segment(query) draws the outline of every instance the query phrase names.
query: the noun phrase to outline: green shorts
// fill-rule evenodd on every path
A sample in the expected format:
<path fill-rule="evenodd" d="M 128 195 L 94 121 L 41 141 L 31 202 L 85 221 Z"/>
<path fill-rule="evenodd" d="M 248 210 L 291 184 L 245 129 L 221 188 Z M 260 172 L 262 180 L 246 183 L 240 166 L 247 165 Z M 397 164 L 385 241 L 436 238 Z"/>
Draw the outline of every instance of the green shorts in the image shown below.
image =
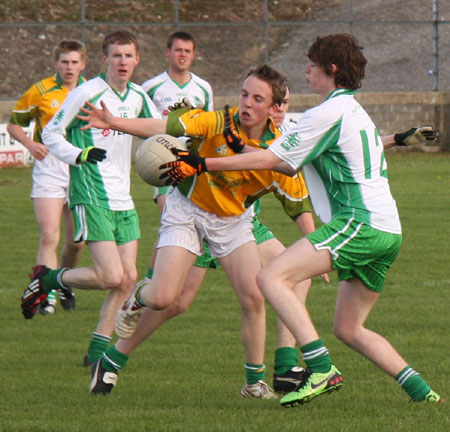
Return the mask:
<path fill-rule="evenodd" d="M 256 244 L 260 244 L 275 237 L 274 235 L 267 226 L 260 222 L 260 221 L 257 216 L 254 216 L 253 221 L 253 234 L 255 238 L 256 242 Z"/>
<path fill-rule="evenodd" d="M 348 218 L 336 218 L 306 236 L 313 244 L 317 250 L 327 249 L 330 253 L 333 261 L 333 268 L 337 269 L 339 281 L 355 278 L 360 279 L 368 289 L 378 292 L 383 290 L 386 273 L 398 255 L 402 241 L 402 235 L 389 233 L 377 230 L 363 223 Z"/>
<path fill-rule="evenodd" d="M 194 266 L 200 267 L 203 268 L 210 268 L 214 269 L 219 268 L 220 264 L 217 258 L 213 257 L 210 253 L 208 246 L 205 241 L 204 243 L 203 241 L 203 253 L 202 255 L 197 257 L 195 263 L 194 261 Z"/>
<path fill-rule="evenodd" d="M 74 238 L 75 242 L 88 241 L 114 241 L 118 246 L 140 238 L 140 232 L 138 215 L 135 209 L 124 211 L 114 211 L 93 205 L 85 204 L 77 204 L 72 209 L 75 226 L 75 233 Z"/>

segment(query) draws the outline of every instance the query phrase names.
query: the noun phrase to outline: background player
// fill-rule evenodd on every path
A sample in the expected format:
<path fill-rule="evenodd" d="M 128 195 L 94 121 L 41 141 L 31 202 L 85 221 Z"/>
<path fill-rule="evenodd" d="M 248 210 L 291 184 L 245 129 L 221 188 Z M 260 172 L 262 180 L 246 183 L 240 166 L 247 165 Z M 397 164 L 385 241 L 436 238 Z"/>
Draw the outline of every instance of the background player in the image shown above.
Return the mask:
<path fill-rule="evenodd" d="M 128 118 L 153 116 L 159 119 L 159 113 L 142 88 L 129 81 L 140 59 L 138 42 L 130 32 L 119 30 L 106 36 L 103 42 L 103 60 L 106 66 L 106 72 L 80 86 L 71 93 L 43 132 L 43 141 L 57 157 L 70 164 L 70 200 L 75 221 L 75 240 L 87 242 L 93 262 L 93 267 L 51 270 L 42 265 L 23 295 L 22 308 L 26 318 L 32 317 L 38 304 L 49 290 L 69 286 L 85 289 L 102 289 L 108 291 L 100 312 L 97 327 L 93 333 L 88 353 L 90 363 L 101 356 L 108 346 L 114 327 L 114 322 L 117 311 L 129 295 L 135 284 L 137 275 L 136 265 L 137 243 L 140 234 L 138 218 L 130 192 L 131 136 L 108 129 L 81 130 L 83 123 L 75 118 L 86 100 L 99 104 L 100 99 L 107 101 L 116 115 Z M 101 165 L 96 162 L 105 159 L 106 158 Z"/>
<path fill-rule="evenodd" d="M 182 101 L 188 101 L 192 107 L 200 107 L 207 111 L 213 111 L 214 107 L 213 100 L 213 92 L 210 84 L 190 71 L 196 52 L 196 42 L 192 34 L 182 31 L 178 31 L 171 34 L 168 38 L 166 48 L 166 55 L 168 62 L 168 70 L 144 82 L 142 86 L 152 100 L 159 111 L 163 119 L 167 119 L 169 112 Z M 198 257 L 187 278 L 185 284 L 192 289 L 200 287 L 205 275 L 207 268 L 215 268 L 219 265 L 216 259 L 212 258 L 206 245 L 204 245 L 204 254 Z M 154 197 L 161 214 L 164 207 L 166 194 L 170 187 L 154 187 Z M 153 272 L 153 267 L 156 254 L 156 246 L 155 246 L 149 265 L 146 277 L 151 279 Z M 179 139 L 186 142 L 186 138 L 180 137 Z"/>
<path fill-rule="evenodd" d="M 57 250 L 60 238 L 61 217 L 64 217 L 65 237 L 65 243 L 62 248 L 60 261 L 59 265 L 70 268 L 75 266 L 82 252 L 83 243 L 74 243 L 73 238 L 74 230 L 72 216 L 67 204 L 67 198 L 69 183 L 69 170 L 68 165 L 56 158 L 42 142 L 42 130 L 60 107 L 69 92 L 78 85 L 85 81 L 81 74 L 85 67 L 86 48 L 81 42 L 74 40 L 63 40 L 54 48 L 54 66 L 57 73 L 32 85 L 17 102 L 13 109 L 7 128 L 9 134 L 27 148 L 35 159 L 33 167 L 31 197 L 33 201 L 36 220 L 39 226 L 40 238 L 36 261 L 36 265 L 44 265 L 54 269 L 58 267 L 58 257 Z M 52 291 L 49 295 L 46 302 L 39 307 L 39 314 L 50 314 L 55 312 L 56 292 Z M 68 296 L 60 295 L 61 306 L 66 310 L 71 310 L 75 308 L 75 298 L 69 289 Z M 33 138 L 29 137 L 22 128 L 29 126 L 33 119 L 35 123 Z M 35 271 L 34 267 L 30 278 Z"/>

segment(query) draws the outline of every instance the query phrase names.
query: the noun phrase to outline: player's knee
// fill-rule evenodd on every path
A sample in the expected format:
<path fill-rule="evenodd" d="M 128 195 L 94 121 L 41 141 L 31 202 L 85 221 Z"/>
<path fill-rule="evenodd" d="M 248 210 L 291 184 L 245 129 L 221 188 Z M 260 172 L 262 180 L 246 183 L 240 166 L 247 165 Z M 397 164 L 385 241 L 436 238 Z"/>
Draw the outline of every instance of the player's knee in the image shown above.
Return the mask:
<path fill-rule="evenodd" d="M 150 302 L 146 302 L 150 308 L 154 309 L 155 310 L 165 310 L 170 307 L 173 303 L 175 299 L 173 296 L 166 292 L 154 292 L 151 297 L 151 298 Z"/>
<path fill-rule="evenodd" d="M 41 230 L 40 237 L 40 243 L 41 247 L 48 249 L 56 249 L 59 243 L 60 237 L 59 231 L 55 230 Z"/>
<path fill-rule="evenodd" d="M 258 272 L 256 276 L 256 282 L 263 295 L 266 295 L 266 291 L 271 285 L 271 275 L 264 266 Z"/>
<path fill-rule="evenodd" d="M 113 289 L 121 289 L 124 275 L 122 269 L 116 269 L 112 270 L 111 268 L 111 271 L 105 272 L 103 274 L 101 279 L 101 285 L 102 289 L 106 290 Z"/>
<path fill-rule="evenodd" d="M 264 310 L 264 297 L 261 291 L 255 287 L 255 289 L 247 292 L 240 296 L 240 300 L 241 306 L 244 311 L 248 311 L 254 313 L 254 312 L 258 313 Z"/>
<path fill-rule="evenodd" d="M 335 322 L 333 330 L 335 335 L 338 339 L 344 343 L 349 346 L 353 346 L 358 336 L 358 329 L 346 323 L 339 322 Z"/>

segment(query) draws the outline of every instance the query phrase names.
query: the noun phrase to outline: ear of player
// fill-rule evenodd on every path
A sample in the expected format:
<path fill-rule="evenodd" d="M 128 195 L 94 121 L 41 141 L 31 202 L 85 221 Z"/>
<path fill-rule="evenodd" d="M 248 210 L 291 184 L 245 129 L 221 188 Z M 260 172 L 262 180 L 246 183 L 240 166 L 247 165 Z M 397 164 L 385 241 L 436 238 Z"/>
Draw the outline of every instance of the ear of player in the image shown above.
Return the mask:
<path fill-rule="evenodd" d="M 167 178 L 166 185 L 176 185 L 180 183 L 185 179 L 201 173 L 207 171 L 206 163 L 204 158 L 185 150 L 181 150 L 176 148 L 172 148 L 171 151 L 177 158 L 177 160 L 160 165 L 159 169 L 165 169 L 169 168 L 169 170 L 164 173 L 158 178 L 163 179 Z"/>
<path fill-rule="evenodd" d="M 106 157 L 106 150 L 92 146 L 85 148 L 78 156 L 75 163 L 80 164 L 86 163 L 97 164 L 98 161 L 99 162 L 103 161 Z"/>
<path fill-rule="evenodd" d="M 425 125 L 412 128 L 405 132 L 395 134 L 394 138 L 396 145 L 401 146 L 415 145 L 421 142 L 425 142 L 428 144 L 435 142 L 439 135 L 439 132 L 433 129 L 433 127 L 429 125 Z"/>
<path fill-rule="evenodd" d="M 225 105 L 224 111 L 225 125 L 223 134 L 226 140 L 227 144 L 233 152 L 238 153 L 242 152 L 245 146 L 241 138 L 237 134 L 230 117 L 229 106 Z"/>

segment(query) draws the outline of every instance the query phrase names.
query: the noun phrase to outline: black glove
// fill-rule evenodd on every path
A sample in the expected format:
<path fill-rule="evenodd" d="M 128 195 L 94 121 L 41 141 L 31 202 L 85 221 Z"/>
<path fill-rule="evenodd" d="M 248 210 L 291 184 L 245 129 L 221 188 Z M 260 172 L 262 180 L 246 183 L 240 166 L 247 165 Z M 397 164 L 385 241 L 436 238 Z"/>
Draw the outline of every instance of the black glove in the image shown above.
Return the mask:
<path fill-rule="evenodd" d="M 98 161 L 99 162 L 103 161 L 106 157 L 106 150 L 101 148 L 99 148 L 92 146 L 85 148 L 78 156 L 75 163 L 80 164 L 86 163 L 97 164 Z"/>
<path fill-rule="evenodd" d="M 185 150 L 181 150 L 176 148 L 172 148 L 171 151 L 177 158 L 176 160 L 160 165 L 159 169 L 169 169 L 158 178 L 162 179 L 166 179 L 166 185 L 176 185 L 180 183 L 185 179 L 201 173 L 207 171 L 206 163 L 204 158 Z"/>
<path fill-rule="evenodd" d="M 174 105 L 170 106 L 168 106 L 168 110 L 171 112 L 181 109 L 191 110 L 193 109 L 192 105 L 189 100 L 189 99 L 185 97 L 179 102 L 174 103 Z"/>
<path fill-rule="evenodd" d="M 396 145 L 400 146 L 404 146 L 413 145 L 422 142 L 426 141 L 427 144 L 432 144 L 437 138 L 440 132 L 434 130 L 432 126 L 426 125 L 412 128 L 405 132 L 395 134 L 394 138 Z"/>
<path fill-rule="evenodd" d="M 224 129 L 223 134 L 226 140 L 228 146 L 232 151 L 236 153 L 240 153 L 244 149 L 245 145 L 241 138 L 237 134 L 232 124 L 229 111 L 229 106 L 225 104 L 224 111 L 225 125 Z"/>

